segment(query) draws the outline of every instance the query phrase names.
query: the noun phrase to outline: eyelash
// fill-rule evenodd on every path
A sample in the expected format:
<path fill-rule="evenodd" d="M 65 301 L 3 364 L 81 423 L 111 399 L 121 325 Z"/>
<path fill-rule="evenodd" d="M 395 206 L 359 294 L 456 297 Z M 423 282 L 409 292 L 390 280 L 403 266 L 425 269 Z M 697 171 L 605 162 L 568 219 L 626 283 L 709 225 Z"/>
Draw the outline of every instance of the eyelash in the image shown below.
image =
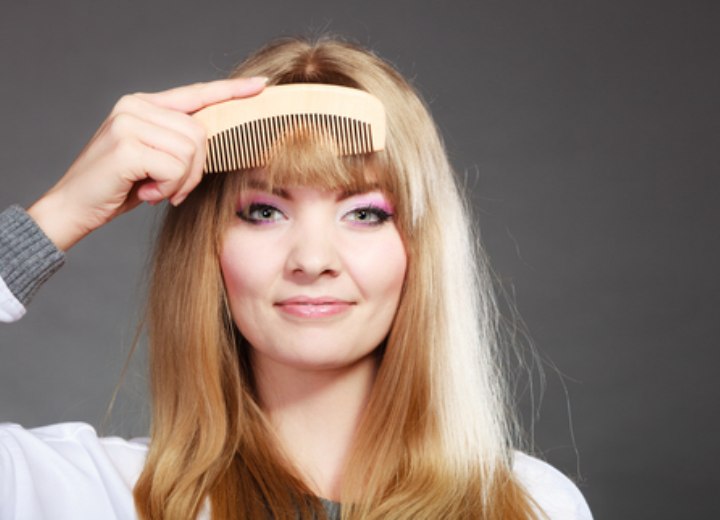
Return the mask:
<path fill-rule="evenodd" d="M 280 220 L 284 218 L 284 214 L 277 208 L 269 204 L 263 203 L 252 203 L 236 212 L 237 216 L 242 220 L 251 224 L 258 225 L 266 224 Z M 370 204 L 370 205 L 354 208 L 342 216 L 344 220 L 349 216 L 354 215 L 357 217 L 349 220 L 361 226 L 380 226 L 391 219 L 393 215 L 382 208 Z M 257 212 L 271 212 L 273 215 L 257 216 L 252 216 Z M 365 220 L 369 218 L 373 218 L 373 220 Z"/>
<path fill-rule="evenodd" d="M 280 220 L 284 216 L 280 210 L 270 204 L 262 203 L 252 203 L 236 212 L 237 216 L 242 220 L 255 225 L 260 225 Z M 264 216 L 252 217 L 253 213 L 258 212 L 263 212 L 268 211 L 278 215 L 274 218 L 270 216 Z"/>
<path fill-rule="evenodd" d="M 378 226 L 383 224 L 392 218 L 392 214 L 381 208 L 370 204 L 370 205 L 359 207 L 352 210 L 345 214 L 343 218 L 344 218 L 350 215 L 363 213 L 368 216 L 376 218 L 371 221 L 356 219 L 352 221 L 361 223 L 358 225 L 374 226 Z"/>

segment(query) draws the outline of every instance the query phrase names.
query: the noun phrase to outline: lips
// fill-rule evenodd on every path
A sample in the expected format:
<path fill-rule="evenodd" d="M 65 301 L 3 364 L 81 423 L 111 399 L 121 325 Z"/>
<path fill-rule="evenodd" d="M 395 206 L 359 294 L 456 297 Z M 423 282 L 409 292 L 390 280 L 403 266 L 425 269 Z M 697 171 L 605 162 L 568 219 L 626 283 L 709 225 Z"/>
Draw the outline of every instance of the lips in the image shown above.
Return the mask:
<path fill-rule="evenodd" d="M 309 319 L 336 316 L 348 311 L 355 304 L 352 301 L 325 296 L 319 297 L 298 296 L 282 300 L 274 304 L 280 311 L 290 316 Z"/>

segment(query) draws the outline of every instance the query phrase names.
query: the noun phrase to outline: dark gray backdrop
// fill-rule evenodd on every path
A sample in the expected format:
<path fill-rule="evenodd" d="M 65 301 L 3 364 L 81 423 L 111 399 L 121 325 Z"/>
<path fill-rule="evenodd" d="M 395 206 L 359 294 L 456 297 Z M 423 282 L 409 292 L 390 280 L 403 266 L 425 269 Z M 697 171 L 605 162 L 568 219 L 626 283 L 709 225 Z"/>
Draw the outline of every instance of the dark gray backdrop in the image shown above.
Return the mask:
<path fill-rule="evenodd" d="M 714 494 L 720 482 L 714 467 L 719 462 L 716 375 L 718 323 L 718 101 L 718 9 L 716 1 L 437 1 L 292 2 L 60 1 L 5 2 L 0 19 L 0 147 L 3 163 L 0 207 L 16 202 L 27 206 L 59 177 L 121 94 L 222 77 L 247 52 L 275 36 L 335 32 L 372 47 L 412 78 L 429 101 L 457 170 L 465 173 L 487 248 L 506 291 L 512 294 L 536 348 L 558 369 L 547 368 L 547 389 L 535 425 L 535 443 L 544 457 L 578 480 L 597 518 L 710 518 L 720 514 Z M 0 418 L 34 426 L 60 421 L 85 420 L 99 426 L 132 338 L 143 284 L 141 279 L 154 211 L 145 208 L 108 226 L 71 250 L 66 267 L 45 286 L 21 323 L 0 326 Z M 145 433 L 143 355 L 141 351 L 132 366 L 109 430 L 126 436 Z M 522 405 L 529 424 L 529 399 Z"/>

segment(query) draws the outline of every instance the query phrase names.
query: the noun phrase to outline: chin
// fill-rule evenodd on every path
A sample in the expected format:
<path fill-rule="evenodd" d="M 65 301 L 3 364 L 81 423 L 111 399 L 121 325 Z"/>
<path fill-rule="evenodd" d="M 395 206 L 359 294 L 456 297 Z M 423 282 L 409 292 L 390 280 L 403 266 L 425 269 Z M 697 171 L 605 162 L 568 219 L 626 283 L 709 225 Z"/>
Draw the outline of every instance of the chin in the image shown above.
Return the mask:
<path fill-rule="evenodd" d="M 273 364 L 300 371 L 316 372 L 319 371 L 335 371 L 352 368 L 374 359 L 373 352 L 354 353 L 348 352 L 344 353 L 330 348 L 316 348 L 310 351 L 306 348 L 290 353 L 280 353 L 266 354 L 256 351 L 256 356 L 269 358 Z"/>

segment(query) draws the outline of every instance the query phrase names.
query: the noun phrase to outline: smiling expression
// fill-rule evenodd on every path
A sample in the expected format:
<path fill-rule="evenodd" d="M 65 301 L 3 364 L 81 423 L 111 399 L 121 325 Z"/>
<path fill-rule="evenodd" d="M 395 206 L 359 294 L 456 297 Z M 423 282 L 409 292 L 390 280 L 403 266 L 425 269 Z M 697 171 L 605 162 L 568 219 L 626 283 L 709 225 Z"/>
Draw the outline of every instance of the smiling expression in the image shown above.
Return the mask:
<path fill-rule="evenodd" d="M 252 347 L 253 358 L 306 370 L 335 369 L 350 365 L 370 355 L 388 334 L 398 305 L 405 275 L 407 259 L 403 243 L 393 218 L 393 207 L 388 197 L 380 191 L 352 193 L 303 186 L 269 190 L 256 178 L 239 196 L 236 207 L 237 214 L 225 234 L 220 262 L 232 314 L 237 326 Z"/>

